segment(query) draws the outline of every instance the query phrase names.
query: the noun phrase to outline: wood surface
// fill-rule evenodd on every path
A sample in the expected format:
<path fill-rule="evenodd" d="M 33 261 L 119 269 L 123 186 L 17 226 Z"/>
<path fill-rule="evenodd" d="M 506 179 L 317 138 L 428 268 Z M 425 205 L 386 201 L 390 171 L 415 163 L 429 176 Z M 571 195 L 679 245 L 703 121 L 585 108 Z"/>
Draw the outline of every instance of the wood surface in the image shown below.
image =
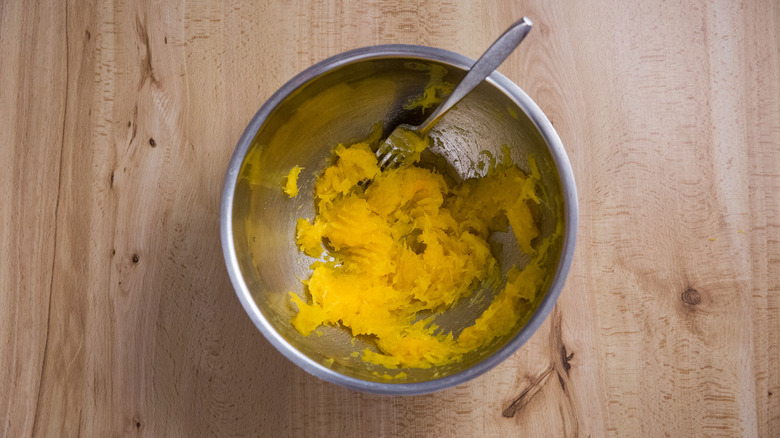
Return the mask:
<path fill-rule="evenodd" d="M 552 436 L 779 436 L 780 424 L 780 5 L 775 1 L 489 1 L 257 1 L 177 0 L 36 1 L 2 0 L 0 8 L 0 436 Z M 491 372 L 458 387 L 426 396 L 392 397 L 360 394 L 315 379 L 286 360 L 265 340 L 242 310 L 225 272 L 218 233 L 221 186 L 229 158 L 246 122 L 278 87 L 310 64 L 349 49 L 380 43 L 413 43 L 445 48 L 476 58 L 507 25 L 525 14 L 536 23 L 528 38 L 499 70 L 520 85 L 550 117 L 570 155 L 579 189 L 580 223 L 575 262 L 556 308 L 529 343 Z"/>

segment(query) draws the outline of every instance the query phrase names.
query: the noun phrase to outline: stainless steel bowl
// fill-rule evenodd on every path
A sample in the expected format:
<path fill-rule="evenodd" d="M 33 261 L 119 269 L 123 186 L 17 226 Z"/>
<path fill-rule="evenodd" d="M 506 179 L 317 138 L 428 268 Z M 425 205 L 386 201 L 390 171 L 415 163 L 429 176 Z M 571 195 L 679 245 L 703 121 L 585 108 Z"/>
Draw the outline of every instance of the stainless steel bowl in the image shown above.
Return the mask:
<path fill-rule="evenodd" d="M 435 151 L 446 159 L 448 172 L 456 179 L 477 176 L 482 172 L 475 163 L 485 160 L 484 150 L 500 157 L 502 145 L 508 145 L 515 163 L 528 170 L 528 154 L 533 154 L 542 174 L 542 191 L 547 199 L 540 213 L 542 236 L 550 235 L 561 220 L 564 230 L 548 260 L 552 274 L 536 302 L 536 309 L 516 325 L 513 334 L 469 355 L 454 365 L 424 369 L 405 369 L 406 379 L 384 380 L 384 368 L 371 365 L 349 354 L 367 347 L 366 340 L 353 341 L 347 331 L 332 327 L 321 328 L 323 335 L 301 336 L 289 322 L 296 312 L 289 299 L 289 292 L 304 294 L 300 280 L 307 278 L 310 259 L 297 251 L 294 240 L 296 218 L 314 216 L 313 185 L 316 173 L 326 165 L 333 146 L 366 138 L 373 124 L 383 120 L 386 128 L 396 122 L 417 122 L 425 118 L 421 111 L 405 111 L 402 106 L 412 97 L 420 94 L 429 80 L 424 67 L 436 63 L 448 69 L 446 79 L 456 84 L 474 61 L 450 51 L 421 46 L 385 45 L 352 50 L 316 64 L 290 80 L 261 107 L 247 127 L 237 145 L 226 175 L 221 208 L 221 237 L 227 269 L 239 299 L 252 321 L 279 351 L 303 369 L 317 377 L 355 390 L 388 394 L 424 394 L 457 385 L 482 374 L 512 354 L 529 339 L 550 312 L 562 288 L 572 260 L 577 226 L 577 197 L 572 171 L 559 137 L 540 108 L 517 86 L 497 71 L 446 115 L 431 132 Z M 438 326 L 456 332 L 471 324 L 483 309 L 472 301 L 453 307 L 435 320 Z M 525 261 L 509 233 L 493 236 L 500 249 L 499 260 L 504 268 Z M 295 164 L 305 168 L 299 180 L 300 196 L 290 199 L 280 190 L 284 176 Z"/>

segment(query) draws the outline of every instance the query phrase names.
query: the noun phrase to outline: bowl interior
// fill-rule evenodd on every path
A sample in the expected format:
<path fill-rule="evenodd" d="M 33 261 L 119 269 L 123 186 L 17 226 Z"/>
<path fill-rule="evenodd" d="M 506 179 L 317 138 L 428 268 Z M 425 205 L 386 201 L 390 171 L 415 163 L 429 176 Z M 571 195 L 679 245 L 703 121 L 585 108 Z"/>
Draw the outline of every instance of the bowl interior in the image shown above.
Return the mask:
<path fill-rule="evenodd" d="M 381 377 L 387 372 L 383 367 L 369 364 L 351 354 L 373 346 L 369 339 L 353 339 L 346 329 L 321 326 L 321 335 L 302 336 L 289 324 L 296 311 L 289 298 L 290 292 L 306 297 L 300 280 L 308 278 L 311 259 L 298 251 L 294 241 L 296 221 L 299 217 L 311 219 L 314 215 L 313 188 L 316 175 L 328 164 L 332 149 L 339 143 L 349 144 L 366 138 L 376 122 L 383 122 L 385 130 L 399 122 L 419 123 L 428 115 L 419 109 L 405 110 L 403 104 L 422 93 L 428 82 L 430 66 L 437 63 L 447 69 L 445 80 L 456 84 L 466 72 L 453 65 L 410 57 L 388 57 L 347 63 L 313 78 L 282 99 L 261 125 L 246 153 L 237 178 L 232 208 L 232 226 L 235 250 L 241 275 L 262 315 L 275 332 L 306 357 L 343 375 L 365 381 L 388 382 Z M 540 214 L 542 236 L 549 236 L 564 218 L 561 186 L 554 161 L 542 136 L 522 108 L 492 81 L 486 81 L 445 116 L 430 134 L 434 141 L 432 151 L 447 161 L 436 164 L 455 180 L 482 175 L 486 169 L 478 164 L 488 161 L 488 153 L 500 158 L 503 145 L 507 145 L 514 162 L 528 172 L 528 154 L 533 156 L 542 174 L 541 195 L 544 199 Z M 407 377 L 389 383 L 411 383 L 433 380 L 464 370 L 494 353 L 522 329 L 541 301 L 544 291 L 540 291 L 534 306 L 516 326 L 512 334 L 466 356 L 462 361 L 452 365 L 425 369 L 403 369 Z M 465 300 L 435 319 L 438 326 L 455 334 L 472 323 L 489 304 L 495 291 L 486 287 L 477 294 L 487 299 Z M 493 235 L 492 242 L 504 273 L 513 263 L 521 267 L 527 261 L 519 249 L 510 231 Z M 298 180 L 300 193 L 296 198 L 288 198 L 280 189 L 288 171 L 296 164 L 304 168 Z M 548 259 L 551 280 L 560 259 L 562 238 L 554 244 Z"/>

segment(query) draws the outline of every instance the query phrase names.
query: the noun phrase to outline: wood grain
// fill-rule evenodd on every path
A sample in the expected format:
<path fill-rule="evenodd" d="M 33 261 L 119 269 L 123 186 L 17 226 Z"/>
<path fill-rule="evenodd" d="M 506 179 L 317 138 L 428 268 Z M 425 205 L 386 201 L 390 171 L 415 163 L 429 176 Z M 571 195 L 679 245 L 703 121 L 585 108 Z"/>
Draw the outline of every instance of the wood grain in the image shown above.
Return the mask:
<path fill-rule="evenodd" d="M 0 3 L 0 237 L 0 436 L 336 436 L 776 436 L 780 427 L 780 6 L 771 0 L 688 2 L 679 1 L 603 2 L 352 1 L 272 2 L 196 0 L 27 2 L 8 0 Z M 466 384 L 436 394 L 414 397 L 383 397 L 353 392 L 315 379 L 292 365 L 269 345 L 245 315 L 232 290 L 222 259 L 217 225 L 222 179 L 236 140 L 255 111 L 283 83 L 314 62 L 351 48 L 380 43 L 426 44 L 476 57 L 504 27 L 524 14 L 536 23 L 524 45 L 498 69 L 525 89 L 551 119 L 566 146 L 577 178 L 581 217 L 575 264 L 555 310 L 528 344 L 494 370 Z"/>

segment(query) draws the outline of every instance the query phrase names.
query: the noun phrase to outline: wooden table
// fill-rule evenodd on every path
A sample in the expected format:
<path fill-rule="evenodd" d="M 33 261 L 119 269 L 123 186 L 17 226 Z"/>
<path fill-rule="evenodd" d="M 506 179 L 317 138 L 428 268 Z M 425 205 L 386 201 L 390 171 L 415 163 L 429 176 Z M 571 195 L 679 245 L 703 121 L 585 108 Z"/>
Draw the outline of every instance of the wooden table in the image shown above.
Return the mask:
<path fill-rule="evenodd" d="M 541 1 L 344 2 L 166 1 L 31 2 L 0 1 L 0 329 L 0 436 L 245 436 L 711 436 L 776 436 L 780 431 L 780 7 L 774 0 L 702 2 L 674 1 Z M 241 310 L 225 271 L 218 232 L 221 188 L 226 165 L 242 130 L 259 106 L 288 79 L 313 63 L 351 48 L 382 43 L 413 43 L 445 48 L 476 58 L 507 25 L 524 14 L 537 23 L 528 38 L 499 70 L 520 85 L 549 116 L 567 148 L 579 186 L 580 226 L 575 261 L 557 307 L 531 341 L 493 371 L 459 387 L 423 397 L 386 397 L 353 392 L 310 377 L 273 349 Z"/>

